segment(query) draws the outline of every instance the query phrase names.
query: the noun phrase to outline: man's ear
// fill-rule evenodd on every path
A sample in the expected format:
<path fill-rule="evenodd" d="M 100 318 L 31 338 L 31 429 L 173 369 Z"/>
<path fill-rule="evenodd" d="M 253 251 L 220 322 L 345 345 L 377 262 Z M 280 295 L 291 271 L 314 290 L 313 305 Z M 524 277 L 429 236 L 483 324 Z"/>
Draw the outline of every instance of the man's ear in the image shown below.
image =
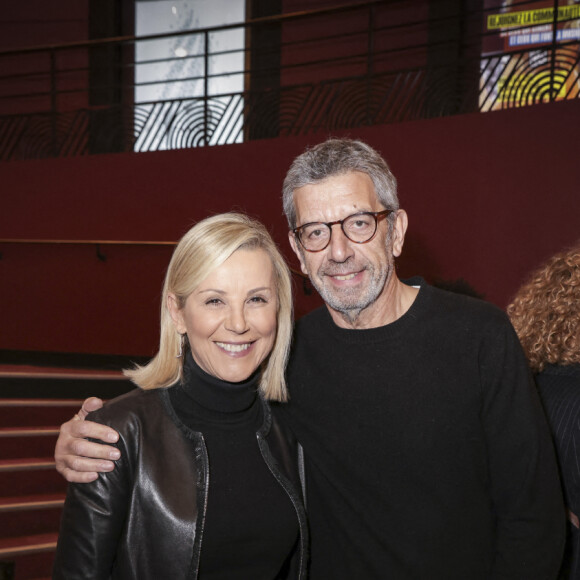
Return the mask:
<path fill-rule="evenodd" d="M 177 297 L 173 293 L 169 293 L 167 297 L 167 306 L 177 332 L 180 334 L 184 334 L 186 332 L 186 328 L 183 315 L 183 311 L 179 308 L 178 301 Z"/>
<path fill-rule="evenodd" d="M 289 238 L 289 242 L 295 254 L 299 259 L 302 272 L 306 275 L 308 275 L 308 272 L 306 268 L 303 256 L 303 253 L 300 248 L 293 232 L 289 230 L 288 234 Z"/>
<path fill-rule="evenodd" d="M 405 236 L 408 225 L 408 216 L 404 210 L 401 209 L 396 211 L 396 216 L 393 229 L 392 240 L 392 252 L 395 257 L 397 257 L 401 255 L 404 243 Z"/>

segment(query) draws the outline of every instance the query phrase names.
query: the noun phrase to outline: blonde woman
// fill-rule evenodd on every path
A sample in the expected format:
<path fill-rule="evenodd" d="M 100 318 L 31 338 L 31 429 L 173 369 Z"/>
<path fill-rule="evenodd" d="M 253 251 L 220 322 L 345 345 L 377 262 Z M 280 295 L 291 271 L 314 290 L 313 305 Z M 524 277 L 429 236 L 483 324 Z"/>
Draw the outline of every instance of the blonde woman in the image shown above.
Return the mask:
<path fill-rule="evenodd" d="M 118 431 L 120 458 L 113 472 L 101 473 L 93 483 L 70 484 L 63 515 L 54 569 L 54 579 L 196 579 L 208 580 L 304 578 L 307 535 L 297 462 L 297 447 L 272 416 L 266 400 L 285 401 L 287 396 L 284 374 L 292 331 L 292 302 L 289 270 L 263 225 L 243 215 L 230 213 L 211 217 L 197 224 L 179 241 L 169 265 L 162 293 L 160 350 L 149 364 L 125 372 L 140 388 L 114 400 L 89 417 Z"/>

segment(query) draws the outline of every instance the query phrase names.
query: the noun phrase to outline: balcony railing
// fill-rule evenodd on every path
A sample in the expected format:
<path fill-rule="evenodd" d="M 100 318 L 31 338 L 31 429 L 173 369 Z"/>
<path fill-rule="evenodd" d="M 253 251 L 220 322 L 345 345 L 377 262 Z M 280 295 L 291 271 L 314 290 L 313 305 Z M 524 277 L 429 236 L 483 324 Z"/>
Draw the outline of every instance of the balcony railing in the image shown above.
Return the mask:
<path fill-rule="evenodd" d="M 150 151 L 236 143 L 256 139 L 282 137 L 466 113 L 524 106 L 579 97 L 580 6 L 554 2 L 552 9 L 537 1 L 512 3 L 509 11 L 430 12 L 428 1 L 414 0 L 403 2 L 374 1 L 247 21 L 239 24 L 143 37 L 126 37 L 0 52 L 0 161 L 124 151 Z M 196 51 L 157 56 L 142 48 L 170 39 L 196 47 Z M 244 41 L 226 46 L 223 40 L 231 31 Z M 238 89 L 228 90 L 227 80 L 236 80 Z M 228 65 L 227 56 L 237 56 L 238 65 Z"/>
<path fill-rule="evenodd" d="M 2 260 L 4 249 L 13 246 L 32 246 L 57 247 L 76 246 L 93 247 L 95 251 L 95 256 L 99 261 L 104 262 L 108 261 L 105 248 L 109 248 L 121 246 L 134 248 L 153 247 L 161 247 L 168 248 L 172 250 L 177 246 L 178 242 L 174 241 L 148 241 L 142 240 L 138 241 L 130 240 L 84 240 L 52 239 L 0 238 L 0 260 Z M 289 265 L 289 269 L 292 275 L 306 283 L 309 277 Z"/>

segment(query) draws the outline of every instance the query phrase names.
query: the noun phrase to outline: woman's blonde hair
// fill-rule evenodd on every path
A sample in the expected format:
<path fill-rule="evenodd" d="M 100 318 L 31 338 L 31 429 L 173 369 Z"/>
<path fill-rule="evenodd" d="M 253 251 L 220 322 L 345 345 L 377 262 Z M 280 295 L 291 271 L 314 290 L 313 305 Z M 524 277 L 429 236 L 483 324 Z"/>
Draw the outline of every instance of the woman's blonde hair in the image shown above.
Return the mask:
<path fill-rule="evenodd" d="M 285 261 L 264 225 L 248 216 L 238 213 L 226 213 L 210 217 L 199 222 L 186 233 L 176 247 L 167 270 L 162 295 L 159 351 L 148 364 L 125 370 L 124 374 L 144 390 L 170 386 L 182 378 L 183 358 L 176 357 L 180 349 L 182 337 L 176 330 L 168 308 L 168 295 L 175 294 L 179 308 L 183 308 L 188 297 L 210 273 L 220 266 L 238 249 L 261 249 L 267 252 L 271 260 L 274 272 L 277 294 L 277 329 L 275 342 L 271 353 L 263 364 L 260 389 L 267 400 L 284 401 L 288 399 L 285 377 L 285 369 L 288 358 L 292 333 L 292 301 L 290 273 Z"/>
<path fill-rule="evenodd" d="M 532 274 L 528 281 L 519 290 L 511 303 L 507 308 L 507 312 L 518 335 L 532 369 L 536 372 L 541 372 L 547 364 L 555 364 L 566 365 L 580 362 L 580 241 L 575 246 L 554 256 L 544 265 Z"/>

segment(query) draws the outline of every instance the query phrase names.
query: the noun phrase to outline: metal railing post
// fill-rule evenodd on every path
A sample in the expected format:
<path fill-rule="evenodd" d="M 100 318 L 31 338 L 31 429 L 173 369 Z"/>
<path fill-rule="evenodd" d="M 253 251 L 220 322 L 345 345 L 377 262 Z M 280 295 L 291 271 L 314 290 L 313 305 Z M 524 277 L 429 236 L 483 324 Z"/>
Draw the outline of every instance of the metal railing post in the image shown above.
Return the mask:
<path fill-rule="evenodd" d="M 371 112 L 372 102 L 372 83 L 374 68 L 374 27 L 375 5 L 369 6 L 368 25 L 368 36 L 367 59 L 367 96 L 366 111 L 367 125 L 372 125 L 372 116 Z"/>
<path fill-rule="evenodd" d="M 207 145 L 209 141 L 208 135 L 209 131 L 209 118 L 208 120 L 209 112 L 208 104 L 209 82 L 209 34 L 207 30 L 204 33 L 204 135 L 203 139 L 204 145 Z"/>
<path fill-rule="evenodd" d="M 555 73 L 557 42 L 558 14 L 558 0 L 554 0 L 553 10 L 552 35 L 551 52 L 550 75 L 550 79 L 549 102 L 552 102 L 556 100 L 557 95 L 554 94 L 555 88 Z"/>
<path fill-rule="evenodd" d="M 58 113 L 57 108 L 57 90 L 56 83 L 57 85 L 56 73 L 56 54 L 54 49 L 52 49 L 49 54 L 50 64 L 50 105 L 51 127 L 51 141 L 52 153 L 54 157 L 58 157 L 57 134 L 57 117 Z"/>

